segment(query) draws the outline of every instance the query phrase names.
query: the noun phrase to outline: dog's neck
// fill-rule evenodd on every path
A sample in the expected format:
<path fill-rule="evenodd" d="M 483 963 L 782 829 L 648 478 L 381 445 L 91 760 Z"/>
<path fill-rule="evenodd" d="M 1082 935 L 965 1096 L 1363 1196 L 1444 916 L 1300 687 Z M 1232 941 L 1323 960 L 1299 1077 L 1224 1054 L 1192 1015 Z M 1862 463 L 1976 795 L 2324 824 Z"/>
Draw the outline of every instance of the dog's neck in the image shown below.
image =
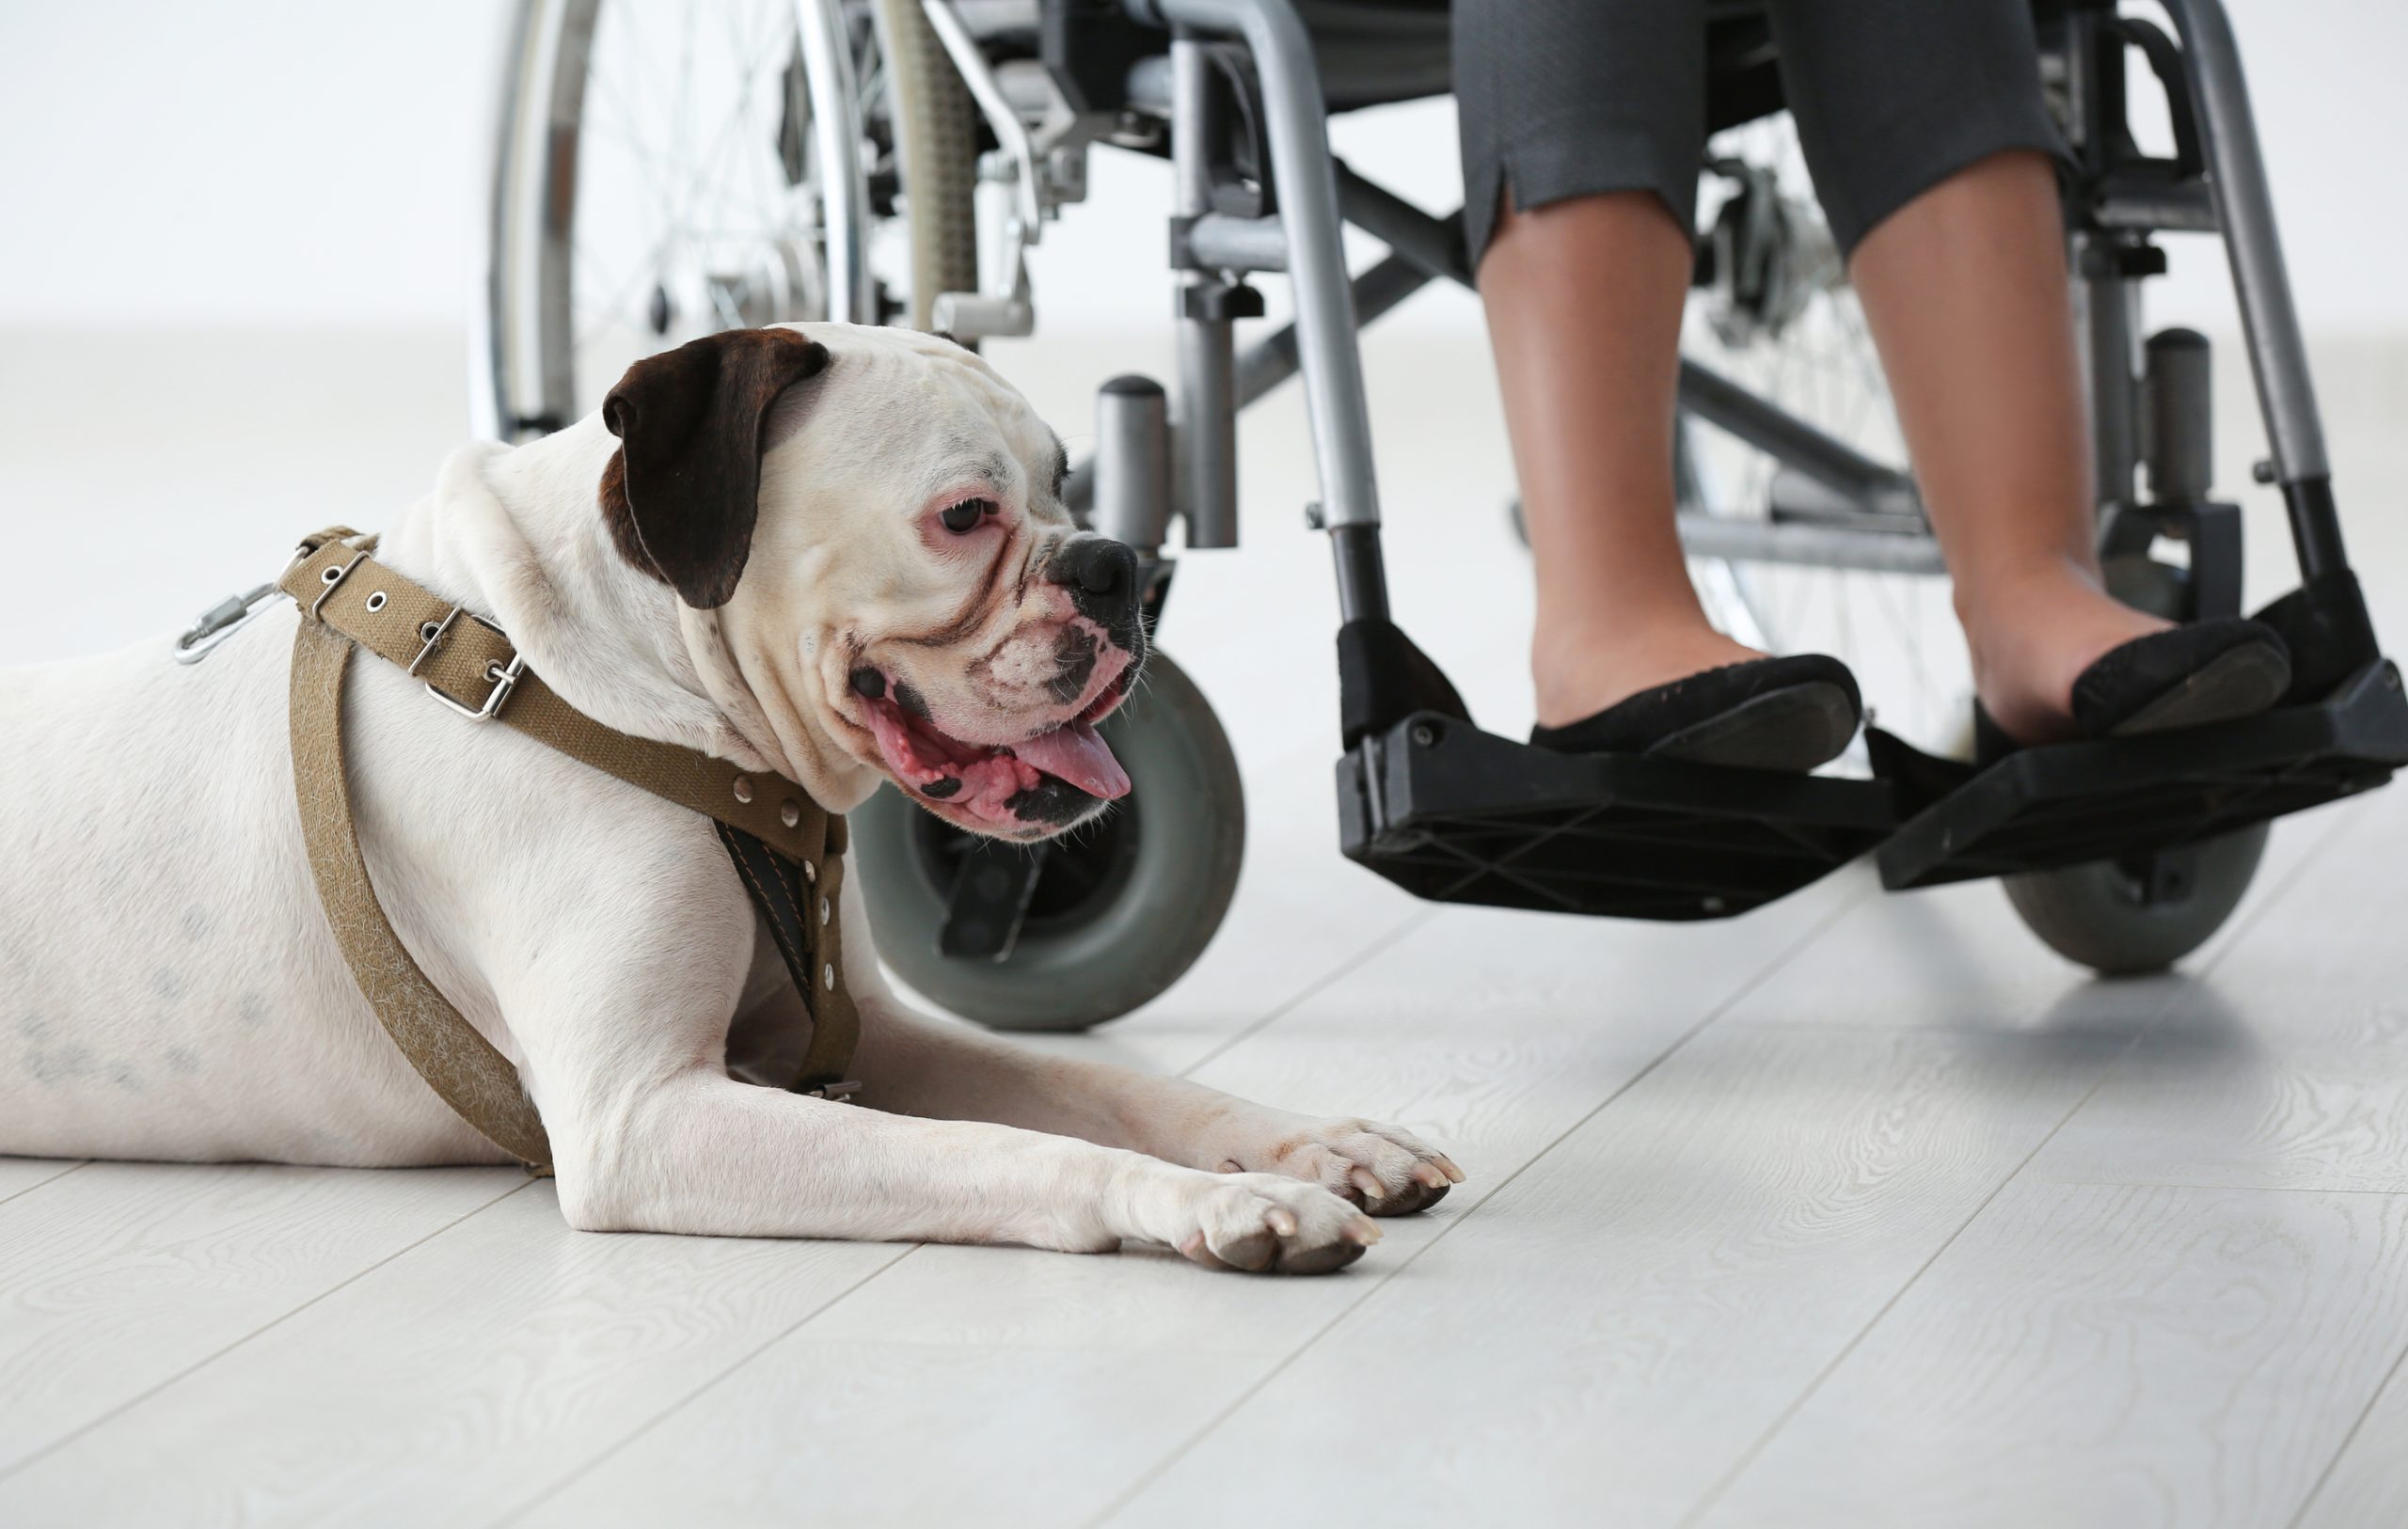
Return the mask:
<path fill-rule="evenodd" d="M 807 710 L 779 692 L 765 704 L 721 635 L 719 615 L 686 607 L 668 586 L 630 564 L 613 544 L 595 497 L 602 473 L 618 443 L 596 417 L 517 449 L 484 442 L 463 447 L 445 460 L 435 491 L 404 512 L 380 540 L 379 560 L 501 626 L 533 670 L 569 704 L 619 732 L 689 748 L 794 780 L 830 811 L 848 811 L 874 791 L 879 777 L 842 750 Z"/>

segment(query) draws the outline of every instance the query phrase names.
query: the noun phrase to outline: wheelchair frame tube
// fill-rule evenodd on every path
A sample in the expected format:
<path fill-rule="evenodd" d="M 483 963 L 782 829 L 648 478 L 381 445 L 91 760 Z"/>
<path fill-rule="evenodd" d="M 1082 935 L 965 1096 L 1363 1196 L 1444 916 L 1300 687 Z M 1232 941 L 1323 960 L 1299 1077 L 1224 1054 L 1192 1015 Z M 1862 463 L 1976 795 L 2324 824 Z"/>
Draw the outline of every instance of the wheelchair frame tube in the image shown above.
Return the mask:
<path fill-rule="evenodd" d="M 1295 324 L 1291 323 L 1248 346 L 1237 358 L 1235 380 L 1236 407 L 1243 411 L 1297 374 L 1301 367 Z M 1365 270 L 1352 284 L 1358 323 L 1367 327 L 1427 285 L 1432 278 L 1414 262 L 1393 253 Z M 1085 512 L 1095 505 L 1097 464 L 1093 455 L 1074 465 L 1063 490 L 1064 502 L 1075 512 Z"/>
<path fill-rule="evenodd" d="M 2162 0 L 2179 37 L 2210 172 L 2210 186 L 2224 237 L 2278 481 L 2285 496 L 2304 578 L 2348 568 L 2330 486 L 2330 466 L 2303 339 L 2289 287 L 2238 47 L 2221 0 Z"/>
<path fill-rule="evenodd" d="M 1295 325 L 1291 323 L 1249 346 L 1239 357 L 1237 365 L 1237 405 L 1243 410 L 1298 372 L 1299 355 Z M 1364 271 L 1352 284 L 1358 323 L 1366 328 L 1429 283 L 1432 276 L 1413 260 L 1393 253 Z"/>
<path fill-rule="evenodd" d="M 828 318 L 833 323 L 877 323 L 866 258 L 867 193 L 858 150 L 863 135 L 863 121 L 846 19 L 838 0 L 798 0 L 796 14 L 799 46 L 811 102 L 815 148 L 827 182 L 822 202 L 828 268 Z"/>
<path fill-rule="evenodd" d="M 1295 300 L 1297 340 L 1321 487 L 1322 521 L 1334 535 L 1342 611 L 1349 620 L 1386 608 L 1375 532 L 1380 521 L 1370 433 L 1326 121 L 1326 109 L 1310 37 L 1290 0 L 1123 0 L 1131 13 L 1160 24 L 1242 39 L 1251 54 L 1262 95 L 1262 106 Z"/>
<path fill-rule="evenodd" d="M 1225 305 L 1215 306 L 1228 290 L 1214 271 L 1193 265 L 1177 273 L 1180 309 L 1175 328 L 1178 382 L 1177 428 L 1173 448 L 1180 488 L 1178 498 L 1187 519 L 1187 546 L 1199 549 L 1233 547 L 1237 543 L 1236 431 L 1234 378 L 1234 325 Z M 1173 85 L 1172 153 L 1175 216 L 1198 225 L 1212 214 L 1213 202 L 1212 151 L 1226 113 L 1203 44 L 1181 36 L 1170 44 Z"/>
<path fill-rule="evenodd" d="M 2131 503 L 2140 454 L 2137 414 L 2139 385 L 2135 370 L 2134 281 L 2114 269 L 2115 244 L 2080 233 L 2073 240 L 2075 292 L 2090 413 L 2095 499 L 2101 506 Z"/>

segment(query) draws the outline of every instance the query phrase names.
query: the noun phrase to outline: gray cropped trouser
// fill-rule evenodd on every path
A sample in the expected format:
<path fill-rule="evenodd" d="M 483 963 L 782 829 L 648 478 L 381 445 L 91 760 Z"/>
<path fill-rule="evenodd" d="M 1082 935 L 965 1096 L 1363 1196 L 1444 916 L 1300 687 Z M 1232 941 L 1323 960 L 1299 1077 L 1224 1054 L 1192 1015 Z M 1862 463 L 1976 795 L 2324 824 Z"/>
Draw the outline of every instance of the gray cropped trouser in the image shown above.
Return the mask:
<path fill-rule="evenodd" d="M 1475 264 L 1493 236 L 1501 195 L 1522 211 L 1582 196 L 1638 190 L 1656 192 L 1684 227 L 1694 230 L 1698 181 L 1707 130 L 1708 0 L 1453 0 L 1453 55 L 1466 191 L 1466 238 Z M 2031 0 L 1764 0 L 1778 54 L 1780 78 L 1824 213 L 1844 253 L 1899 206 L 1956 171 L 2003 150 L 2066 151 L 2042 101 Z"/>

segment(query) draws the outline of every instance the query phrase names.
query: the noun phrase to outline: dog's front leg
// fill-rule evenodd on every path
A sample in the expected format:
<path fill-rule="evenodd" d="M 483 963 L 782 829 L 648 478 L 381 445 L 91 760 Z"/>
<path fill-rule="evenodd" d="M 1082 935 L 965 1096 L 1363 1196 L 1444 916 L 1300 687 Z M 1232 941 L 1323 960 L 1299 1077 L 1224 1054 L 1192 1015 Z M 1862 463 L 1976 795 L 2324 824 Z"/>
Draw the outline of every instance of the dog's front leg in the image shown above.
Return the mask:
<path fill-rule="evenodd" d="M 1306 1181 L 1379 1215 L 1409 1213 L 1434 1204 L 1465 1176 L 1450 1159 L 1404 1129 L 1354 1118 L 1327 1119 L 1269 1109 L 1180 1079 L 1157 1078 L 1112 1064 L 1044 1054 L 969 1026 L 919 1015 L 895 997 L 875 960 L 875 936 L 859 897 L 843 902 L 848 966 L 863 1024 L 850 1072 L 863 1083 L 862 1104 L 871 1111 L 937 1122 L 980 1122 L 1089 1143 L 1212 1174 L 1267 1174 Z M 807 1019 L 773 953 L 754 952 L 750 1018 L 765 1032 L 807 1031 Z"/>
<path fill-rule="evenodd" d="M 859 994 L 864 1024 L 855 1069 L 867 1084 L 864 1100 L 882 1110 L 945 1119 L 993 1121 L 1085 1140 L 1219 1174 L 1274 1174 L 1312 1182 L 1379 1215 L 1410 1213 L 1434 1204 L 1465 1175 L 1448 1157 L 1402 1128 L 1355 1118 L 1326 1119 L 1272 1109 L 1183 1080 L 1155 1077 L 1108 1064 L 1046 1055 L 962 1025 L 916 1015 L 881 989 Z"/>
<path fill-rule="evenodd" d="M 1249 1269 L 1316 1273 L 1349 1264 L 1380 1235 L 1354 1206 L 1315 1186 L 1271 1174 L 1217 1175 L 1077 1140 L 990 1124 L 911 1119 L 738 1082 L 704 1067 L 619 1097 L 616 1108 L 548 1107 L 562 1206 L 569 1222 L 581 1229 L 963 1242 L 1012 1242 L 1073 1252 L 1109 1251 L 1129 1238 L 1164 1243 L 1202 1263 Z"/>

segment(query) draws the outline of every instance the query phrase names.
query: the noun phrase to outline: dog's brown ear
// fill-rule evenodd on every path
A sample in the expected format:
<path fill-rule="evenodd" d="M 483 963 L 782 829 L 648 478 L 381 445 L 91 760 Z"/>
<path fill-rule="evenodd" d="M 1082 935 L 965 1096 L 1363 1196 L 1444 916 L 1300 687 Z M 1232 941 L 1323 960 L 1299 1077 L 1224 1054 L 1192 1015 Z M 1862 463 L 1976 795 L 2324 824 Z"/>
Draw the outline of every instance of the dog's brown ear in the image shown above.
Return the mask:
<path fill-rule="evenodd" d="M 719 332 L 635 363 L 603 402 L 604 423 L 622 442 L 601 481 L 600 500 L 614 541 L 625 557 L 673 587 L 688 605 L 701 609 L 721 607 L 732 597 L 747 560 L 756 519 L 761 460 L 771 406 L 784 391 L 827 368 L 828 350 L 794 330 L 771 328 Z"/>

